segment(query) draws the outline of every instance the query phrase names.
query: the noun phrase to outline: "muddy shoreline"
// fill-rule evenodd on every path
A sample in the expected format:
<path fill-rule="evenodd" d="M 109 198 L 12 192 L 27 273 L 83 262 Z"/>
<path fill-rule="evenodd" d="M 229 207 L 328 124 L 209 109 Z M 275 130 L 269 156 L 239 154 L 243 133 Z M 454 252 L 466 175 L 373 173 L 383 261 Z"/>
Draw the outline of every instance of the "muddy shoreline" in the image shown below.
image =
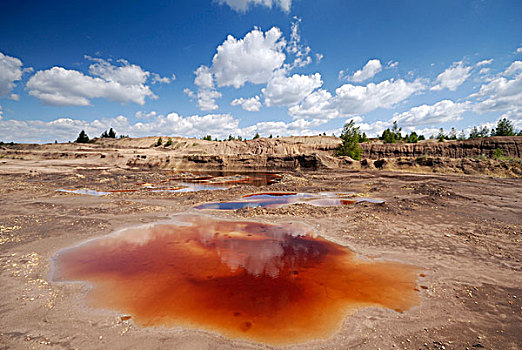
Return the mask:
<path fill-rule="evenodd" d="M 97 197 L 56 191 L 65 188 L 82 188 L 98 190 L 131 188 L 138 183 L 167 181 L 172 172 L 156 169 L 132 169 L 122 166 L 95 165 L 84 161 L 57 162 L 53 160 L 8 159 L 0 168 L 0 285 L 0 344 L 5 348 L 25 349 L 164 348 L 182 349 L 219 348 L 266 348 L 270 346 L 254 342 L 229 339 L 214 333 L 182 328 L 140 328 L 117 311 L 88 308 L 85 301 L 86 285 L 52 283 L 47 280 L 52 255 L 60 249 L 127 227 L 168 220 L 172 215 L 188 211 L 198 204 L 236 199 L 257 192 L 355 192 L 363 196 L 385 199 L 385 204 L 362 203 L 338 207 L 316 207 L 301 203 L 279 208 L 249 208 L 207 213 L 226 219 L 280 223 L 296 221 L 311 225 L 324 237 L 349 248 L 365 259 L 396 261 L 422 267 L 426 276 L 420 283 L 428 288 L 420 290 L 421 305 L 402 313 L 375 307 L 361 309 L 348 316 L 334 336 L 284 348 L 345 348 L 368 349 L 384 348 L 429 349 L 517 349 L 522 347 L 521 327 L 522 319 L 521 237 L 522 229 L 522 181 L 515 178 L 493 178 L 482 175 L 425 174 L 379 170 L 351 170 L 333 169 L 286 172 L 279 183 L 258 187 L 238 183 L 225 190 L 178 193 L 164 192 L 119 192 Z"/>

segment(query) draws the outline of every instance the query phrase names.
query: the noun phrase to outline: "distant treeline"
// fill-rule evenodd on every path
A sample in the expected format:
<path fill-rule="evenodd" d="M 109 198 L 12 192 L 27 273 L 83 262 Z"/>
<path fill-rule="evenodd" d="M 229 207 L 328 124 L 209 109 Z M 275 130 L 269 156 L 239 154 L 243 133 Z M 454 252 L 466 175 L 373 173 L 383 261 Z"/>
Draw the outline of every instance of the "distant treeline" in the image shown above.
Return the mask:
<path fill-rule="evenodd" d="M 484 126 L 480 127 L 474 127 L 467 136 L 464 131 L 458 132 L 454 127 L 449 132 L 445 132 L 443 128 L 440 128 L 438 134 L 430 136 L 430 139 L 436 139 L 440 141 L 449 140 L 462 140 L 493 136 L 522 136 L 522 130 L 517 131 L 509 119 L 503 118 L 498 121 L 496 128 L 490 129 Z M 379 139 L 386 143 L 416 143 L 425 139 L 425 135 L 419 135 L 414 131 L 408 134 L 402 135 L 402 129 L 395 120 L 392 127 L 385 129 Z M 341 139 L 345 138 L 347 133 L 356 137 L 358 143 L 371 141 L 364 132 L 361 134 L 358 127 L 352 121 L 346 124 L 341 135 Z M 224 139 L 213 138 L 211 135 L 205 135 L 202 140 L 219 142 L 226 141 L 242 141 L 247 139 L 240 136 L 235 137 L 231 135 Z M 78 137 L 75 141 L 77 143 L 86 143 L 92 141 L 82 129 Z M 102 133 L 100 138 L 116 138 L 116 133 L 112 127 Z M 173 141 L 170 137 L 164 145 L 161 136 L 153 146 L 171 146 Z M 251 139 L 257 139 L 261 137 L 258 132 Z M 119 135 L 120 139 L 130 137 L 127 135 Z M 326 132 L 318 135 L 326 136 Z M 271 133 L 268 138 L 273 138 Z M 0 141 L 0 145 L 5 144 Z M 350 130 L 345 129 L 349 127 Z"/>

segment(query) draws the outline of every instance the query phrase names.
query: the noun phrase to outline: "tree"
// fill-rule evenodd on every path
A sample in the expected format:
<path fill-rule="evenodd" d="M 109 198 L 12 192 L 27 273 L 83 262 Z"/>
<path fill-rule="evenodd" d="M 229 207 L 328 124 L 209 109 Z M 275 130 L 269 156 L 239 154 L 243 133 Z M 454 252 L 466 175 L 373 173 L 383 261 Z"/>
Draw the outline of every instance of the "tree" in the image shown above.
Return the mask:
<path fill-rule="evenodd" d="M 481 137 L 480 136 L 480 134 L 478 129 L 475 125 L 469 135 L 469 139 L 473 139 Z"/>
<path fill-rule="evenodd" d="M 384 143 L 395 143 L 395 138 L 393 133 L 389 128 L 385 130 L 384 130 L 382 135 L 380 139 L 384 141 Z"/>
<path fill-rule="evenodd" d="M 212 141 L 212 139 L 211 135 L 207 135 L 205 136 L 201 139 L 208 141 Z"/>
<path fill-rule="evenodd" d="M 159 137 L 155 145 L 157 147 L 161 146 L 163 143 L 162 137 Z"/>
<path fill-rule="evenodd" d="M 89 138 L 85 132 L 84 130 L 81 130 L 78 137 L 75 142 L 78 143 L 85 143 L 89 142 Z"/>
<path fill-rule="evenodd" d="M 443 128 L 440 128 L 439 131 L 438 135 L 436 136 L 436 140 L 437 138 L 439 142 L 443 142 L 446 138 L 446 134 L 445 136 Z"/>
<path fill-rule="evenodd" d="M 503 118 L 498 121 L 496 129 L 492 129 L 491 135 L 494 136 L 516 136 L 516 133 L 513 125 L 511 121 L 506 118 Z"/>
<path fill-rule="evenodd" d="M 110 128 L 108 135 L 109 138 L 116 138 L 116 132 L 112 129 L 114 128 Z"/>
<path fill-rule="evenodd" d="M 165 145 L 165 147 L 168 147 L 172 145 L 173 143 L 173 142 L 172 138 L 169 137 Z"/>
<path fill-rule="evenodd" d="M 261 136 L 257 133 L 256 133 L 253 138 L 254 139 L 259 139 L 260 137 Z"/>
<path fill-rule="evenodd" d="M 393 135 L 394 141 L 398 141 L 402 139 L 402 135 L 401 134 L 402 128 L 399 128 L 398 126 L 398 122 L 394 120 L 392 129 L 391 131 Z"/>
<path fill-rule="evenodd" d="M 415 131 L 412 131 L 409 136 L 408 134 L 405 139 L 407 143 L 417 143 L 418 141 L 418 136 Z"/>
<path fill-rule="evenodd" d="M 457 130 L 453 127 L 452 127 L 448 135 L 447 134 L 447 139 L 450 140 L 456 140 L 457 138 Z"/>
<path fill-rule="evenodd" d="M 360 143 L 361 141 L 361 143 L 368 142 L 369 140 L 366 134 L 364 132 L 361 137 Z"/>
<path fill-rule="evenodd" d="M 360 160 L 361 156 L 361 151 L 359 143 L 361 136 L 359 132 L 359 127 L 356 127 L 352 119 L 350 122 L 345 124 L 341 136 L 342 144 L 337 148 L 336 153 L 339 156 L 348 156 L 355 160 Z"/>
<path fill-rule="evenodd" d="M 269 136 L 269 139 L 272 139 L 273 137 L 271 133 Z"/>
<path fill-rule="evenodd" d="M 229 135 L 228 140 L 229 141 L 233 141 L 236 139 L 231 135 Z"/>

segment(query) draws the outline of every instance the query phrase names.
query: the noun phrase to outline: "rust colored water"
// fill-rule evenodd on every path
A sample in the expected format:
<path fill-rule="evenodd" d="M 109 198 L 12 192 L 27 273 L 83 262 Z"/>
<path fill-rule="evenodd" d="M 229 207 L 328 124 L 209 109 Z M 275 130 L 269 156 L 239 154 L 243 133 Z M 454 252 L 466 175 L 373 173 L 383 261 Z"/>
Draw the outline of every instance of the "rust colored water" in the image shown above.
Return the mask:
<path fill-rule="evenodd" d="M 217 332 L 232 338 L 241 338 L 273 344 L 286 344 L 327 337 L 337 330 L 350 310 L 366 306 L 377 306 L 399 311 L 406 310 L 420 302 L 415 290 L 418 268 L 395 262 L 375 262 L 357 259 L 353 252 L 344 247 L 314 235 L 310 228 L 299 224 L 272 225 L 255 222 L 226 221 L 206 216 L 181 215 L 172 223 L 128 229 L 60 251 L 53 259 L 53 281 L 86 281 L 94 285 L 87 296 L 90 306 L 113 309 L 128 315 L 140 326 L 179 326 Z"/>

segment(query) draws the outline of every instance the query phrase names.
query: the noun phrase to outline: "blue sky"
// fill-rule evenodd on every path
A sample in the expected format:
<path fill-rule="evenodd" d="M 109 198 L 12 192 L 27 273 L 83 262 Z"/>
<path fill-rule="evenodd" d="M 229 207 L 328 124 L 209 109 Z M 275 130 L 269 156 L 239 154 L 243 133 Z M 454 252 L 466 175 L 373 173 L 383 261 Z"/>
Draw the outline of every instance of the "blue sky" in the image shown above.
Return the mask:
<path fill-rule="evenodd" d="M 509 117 L 520 130 L 522 123 L 522 3 L 518 1 L 463 0 L 457 1 L 239 0 L 205 0 L 140 2 L 118 1 L 5 1 L 0 2 L 0 141 L 45 142 L 73 140 L 82 128 L 93 138 L 111 126 L 120 134 L 135 136 L 161 135 L 199 137 L 209 134 L 222 138 L 230 134 L 251 137 L 258 131 L 261 135 L 289 135 L 338 134 L 346 121 L 352 119 L 369 135 L 378 135 L 395 120 L 407 131 L 415 130 L 428 136 L 440 128 L 466 130 L 475 125 L 493 126 L 500 117 Z"/>

